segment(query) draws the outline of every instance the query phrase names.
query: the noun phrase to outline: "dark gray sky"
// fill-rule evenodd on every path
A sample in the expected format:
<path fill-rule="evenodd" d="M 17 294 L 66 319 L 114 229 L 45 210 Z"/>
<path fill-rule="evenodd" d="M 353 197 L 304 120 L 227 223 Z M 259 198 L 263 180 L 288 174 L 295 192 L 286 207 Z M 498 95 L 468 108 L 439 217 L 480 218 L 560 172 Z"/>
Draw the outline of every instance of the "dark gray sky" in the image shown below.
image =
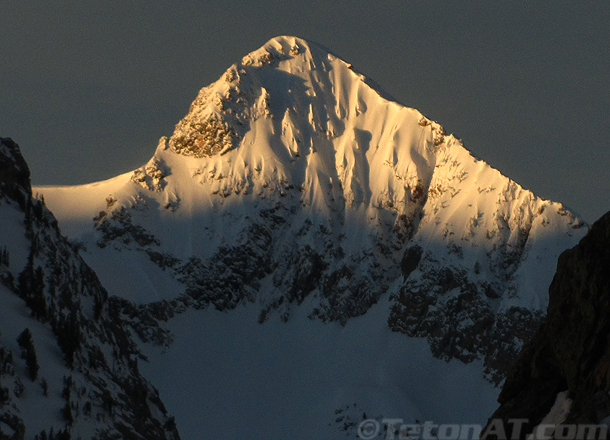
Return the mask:
<path fill-rule="evenodd" d="M 610 1 L 428 1 L 424 0 L 242 1 L 63 1 L 53 2 L 4 0 L 0 2 L 0 91 L 0 136 L 10 136 L 19 143 L 30 166 L 33 184 L 77 184 L 108 178 L 144 164 L 151 157 L 159 137 L 172 134 L 173 126 L 185 115 L 198 90 L 216 80 L 232 64 L 276 35 L 295 35 L 321 43 L 352 64 L 404 104 L 416 108 L 463 140 L 467 149 L 541 197 L 562 202 L 591 222 L 610 209 L 610 147 Z"/>

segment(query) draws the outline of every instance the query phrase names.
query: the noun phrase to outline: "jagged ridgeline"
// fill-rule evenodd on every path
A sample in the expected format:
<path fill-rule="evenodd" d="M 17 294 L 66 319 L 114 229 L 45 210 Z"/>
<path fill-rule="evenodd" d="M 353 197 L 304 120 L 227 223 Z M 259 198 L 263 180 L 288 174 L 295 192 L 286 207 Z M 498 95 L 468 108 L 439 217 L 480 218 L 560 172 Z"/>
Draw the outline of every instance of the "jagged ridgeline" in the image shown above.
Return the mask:
<path fill-rule="evenodd" d="M 0 139 L 0 439 L 179 439 L 173 420 L 167 413 L 154 387 L 143 378 L 137 364 L 142 358 L 125 315 L 130 308 L 126 301 L 110 298 L 95 273 L 82 259 L 77 248 L 62 236 L 55 218 L 46 207 L 43 200 L 33 197 L 30 185 L 28 168 L 17 145 L 11 139 Z"/>
<path fill-rule="evenodd" d="M 392 331 L 427 339 L 435 356 L 447 360 L 484 360 L 486 377 L 498 384 L 516 354 L 542 320 L 547 302 L 547 290 L 559 252 L 577 243 L 587 230 L 586 224 L 560 204 L 540 199 L 469 153 L 457 138 L 417 111 L 399 104 L 347 63 L 319 45 L 292 37 L 277 37 L 229 68 L 218 81 L 202 89 L 171 137 L 162 138 L 150 162 L 134 172 L 91 185 L 39 188 L 63 223 L 70 238 L 86 246 L 85 256 L 111 292 L 143 304 L 161 301 L 168 310 L 213 307 L 226 311 L 246 302 L 260 304 L 259 322 L 277 319 L 288 322 L 294 311 L 306 309 L 311 319 L 344 324 L 365 313 L 383 297 L 390 301 L 385 320 Z M 129 281 L 115 277 L 124 272 Z"/>

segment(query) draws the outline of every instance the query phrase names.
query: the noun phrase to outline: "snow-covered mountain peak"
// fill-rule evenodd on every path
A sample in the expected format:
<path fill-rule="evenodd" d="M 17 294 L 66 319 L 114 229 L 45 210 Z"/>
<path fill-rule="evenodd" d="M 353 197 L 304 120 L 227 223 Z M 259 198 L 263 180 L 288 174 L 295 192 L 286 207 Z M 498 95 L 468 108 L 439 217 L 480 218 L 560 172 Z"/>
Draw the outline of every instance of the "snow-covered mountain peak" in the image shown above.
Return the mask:
<path fill-rule="evenodd" d="M 109 289 L 139 302 L 181 298 L 185 303 L 231 309 L 244 302 L 259 303 L 261 323 L 275 316 L 287 321 L 296 307 L 315 320 L 345 322 L 366 312 L 385 295 L 389 305 L 388 323 L 391 330 L 429 338 L 435 356 L 471 361 L 482 356 L 494 381 L 543 314 L 556 257 L 586 233 L 585 224 L 560 204 L 540 199 L 475 157 L 437 123 L 391 99 L 351 66 L 319 45 L 292 37 L 277 37 L 229 68 L 218 81 L 202 89 L 171 137 L 162 137 L 152 159 L 139 169 L 107 181 L 75 187 L 39 188 L 69 236 L 84 243 L 91 263 Z M 129 277 L 116 277 L 128 268 Z M 502 350 L 489 349 L 501 341 Z"/>
<path fill-rule="evenodd" d="M 355 438 L 360 421 L 404 417 L 405 423 L 421 420 L 471 423 L 482 418 L 514 357 L 544 319 L 549 285 L 559 253 L 577 243 L 587 230 L 586 224 L 558 203 L 541 199 L 473 156 L 437 123 L 391 98 L 375 84 L 322 46 L 293 37 L 276 37 L 229 68 L 218 81 L 202 89 L 171 137 L 162 137 L 151 159 L 143 167 L 105 181 L 76 186 L 34 188 L 45 197 L 32 197 L 27 166 L 14 142 L 0 138 L 0 342 L 0 407 L 11 419 L 0 413 L 0 437 L 7 426 L 18 436 L 27 421 L 29 437 L 52 437 L 41 429 L 63 429 L 62 437 L 177 439 L 179 433 L 186 439 L 235 437 L 248 431 L 261 438 Z M 41 384 L 34 382 L 37 371 L 26 358 L 8 362 L 5 354 L 35 347 L 39 350 Z M 142 377 L 139 369 L 160 388 L 160 394 Z M 30 334 L 31 343 L 19 343 L 19 334 Z M 40 322 L 26 317 L 24 303 Z"/>
<path fill-rule="evenodd" d="M 461 144 L 453 136 L 446 136 L 442 127 L 416 111 L 387 98 L 370 80 L 353 70 L 352 66 L 318 45 L 295 37 L 276 37 L 229 68 L 218 81 L 202 89 L 171 137 L 161 139 L 156 154 L 147 165 L 134 173 L 133 180 L 159 192 L 171 181 L 170 174 L 189 174 L 202 184 L 209 183 L 213 194 L 263 194 L 270 188 L 284 196 L 289 189 L 300 190 L 302 202 L 323 211 L 328 208 L 356 204 L 374 207 L 390 202 L 400 214 L 413 213 L 413 203 L 421 202 L 437 165 L 437 155 L 454 145 L 461 149 Z M 174 153 L 190 159 L 180 161 Z"/>
<path fill-rule="evenodd" d="M 356 120 L 366 112 L 371 105 L 374 110 L 389 112 L 384 107 L 393 106 L 397 110 L 413 113 L 414 122 L 426 119 L 418 112 L 381 97 L 382 93 L 364 76 L 354 71 L 351 65 L 337 57 L 321 46 L 293 37 L 277 37 L 244 57 L 241 62 L 231 66 L 218 81 L 201 90 L 184 119 L 178 125 L 168 144 L 172 150 L 189 156 L 202 157 L 224 154 L 240 145 L 251 124 L 259 119 L 269 119 L 273 121 L 271 132 L 286 131 L 296 124 L 299 129 L 305 122 L 313 133 L 283 133 L 290 135 L 302 134 L 297 140 L 304 142 L 314 133 L 333 139 L 343 135 L 351 129 L 358 128 Z M 431 124 L 431 128 L 441 128 Z"/>

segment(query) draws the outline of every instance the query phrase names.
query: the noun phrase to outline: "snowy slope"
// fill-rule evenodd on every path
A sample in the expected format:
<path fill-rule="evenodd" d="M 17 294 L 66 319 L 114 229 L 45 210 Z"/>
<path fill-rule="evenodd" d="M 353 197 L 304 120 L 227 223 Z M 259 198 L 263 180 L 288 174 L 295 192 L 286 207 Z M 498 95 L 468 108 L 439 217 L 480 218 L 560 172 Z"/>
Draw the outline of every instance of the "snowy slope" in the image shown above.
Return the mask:
<path fill-rule="evenodd" d="M 195 313 L 183 311 L 211 306 L 224 312 L 245 304 L 256 322 L 285 332 L 294 316 L 309 317 L 316 325 L 329 324 L 334 331 L 359 325 L 356 319 L 375 306 L 378 326 L 426 340 L 436 358 L 472 363 L 469 371 L 498 383 L 522 344 L 541 321 L 548 300 L 547 291 L 559 252 L 577 243 L 588 227 L 560 204 L 541 199 L 471 155 L 455 137 L 446 134 L 440 125 L 389 98 L 378 86 L 321 46 L 293 37 L 277 37 L 229 68 L 218 81 L 202 89 L 171 137 L 162 137 L 151 160 L 138 170 L 107 181 L 72 187 L 37 187 L 59 219 L 64 233 L 84 247 L 83 255 L 111 293 L 144 305 L 154 304 L 175 332 L 176 345 L 201 346 L 182 326 Z M 274 325 L 279 320 L 287 324 L 286 329 Z"/>
<path fill-rule="evenodd" d="M 482 424 L 496 405 L 498 389 L 482 378 L 482 361 L 465 364 L 458 362 L 449 363 L 433 358 L 425 340 L 391 332 L 385 323 L 386 303 L 382 301 L 363 316 L 352 319 L 344 326 L 319 324 L 298 311 L 287 324 L 277 320 L 260 325 L 256 322 L 257 310 L 253 304 L 238 308 L 228 314 L 213 310 L 189 311 L 169 323 L 176 340 L 168 351 L 151 350 L 148 354 L 150 362 L 142 365 L 143 371 L 158 386 L 165 404 L 175 414 L 182 439 L 231 439 L 249 431 L 255 439 L 356 439 L 358 425 L 365 419 L 402 418 L 406 424 L 429 420 L 438 423 L 468 422 Z M 167 372 L 181 372 L 174 377 Z"/>
<path fill-rule="evenodd" d="M 91 268 L 86 265 L 76 250 L 59 232 L 56 220 L 41 201 L 32 197 L 28 169 L 16 144 L 9 139 L 0 139 L 0 438 L 22 439 L 49 438 L 53 432 L 56 439 L 146 438 L 164 440 L 178 438 L 156 390 L 143 378 L 138 369 L 138 361 L 141 357 L 128 328 L 131 323 L 122 317 L 124 311 L 120 301 L 110 299 Z M 24 341 L 17 342 L 25 334 L 29 335 Z"/>

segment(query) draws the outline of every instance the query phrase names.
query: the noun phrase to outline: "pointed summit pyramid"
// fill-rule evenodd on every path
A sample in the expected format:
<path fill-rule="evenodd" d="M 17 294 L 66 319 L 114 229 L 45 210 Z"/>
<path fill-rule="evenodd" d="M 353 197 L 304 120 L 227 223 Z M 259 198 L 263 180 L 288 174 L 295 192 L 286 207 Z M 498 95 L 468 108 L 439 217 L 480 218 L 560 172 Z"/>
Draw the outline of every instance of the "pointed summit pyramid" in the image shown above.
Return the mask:
<path fill-rule="evenodd" d="M 161 142 L 163 148 L 185 156 L 211 159 L 201 163 L 213 164 L 214 174 L 220 173 L 227 179 L 216 189 L 223 194 L 246 191 L 261 192 L 256 182 L 264 182 L 282 192 L 288 186 L 303 189 L 303 198 L 319 208 L 337 204 L 326 197 L 328 185 L 332 188 L 331 197 L 344 204 L 377 204 L 389 197 L 398 204 L 397 209 L 403 213 L 410 211 L 409 201 L 417 198 L 432 177 L 437 151 L 458 141 L 445 135 L 441 126 L 428 120 L 418 112 L 386 98 L 384 93 L 371 86 L 372 82 L 354 71 L 351 65 L 338 58 L 320 46 L 294 37 L 277 37 L 229 68 L 220 80 L 200 92 L 187 115 L 178 125 L 170 138 Z"/>
<path fill-rule="evenodd" d="M 152 159 L 140 169 L 107 181 L 73 187 L 39 187 L 69 236 L 84 243 L 88 260 L 112 293 L 142 303 L 173 301 L 171 307 L 233 309 L 240 304 L 257 304 L 260 323 L 276 319 L 287 322 L 297 309 L 316 321 L 347 323 L 381 301 L 385 308 L 384 325 L 397 332 L 427 338 L 434 356 L 468 362 L 483 358 L 487 377 L 498 383 L 519 348 L 541 321 L 548 301 L 547 291 L 559 252 L 577 243 L 588 227 L 560 204 L 540 199 L 475 157 L 437 123 L 395 101 L 347 63 L 319 45 L 294 37 L 277 37 L 229 68 L 218 81 L 202 89 L 171 137 L 162 137 Z"/>

